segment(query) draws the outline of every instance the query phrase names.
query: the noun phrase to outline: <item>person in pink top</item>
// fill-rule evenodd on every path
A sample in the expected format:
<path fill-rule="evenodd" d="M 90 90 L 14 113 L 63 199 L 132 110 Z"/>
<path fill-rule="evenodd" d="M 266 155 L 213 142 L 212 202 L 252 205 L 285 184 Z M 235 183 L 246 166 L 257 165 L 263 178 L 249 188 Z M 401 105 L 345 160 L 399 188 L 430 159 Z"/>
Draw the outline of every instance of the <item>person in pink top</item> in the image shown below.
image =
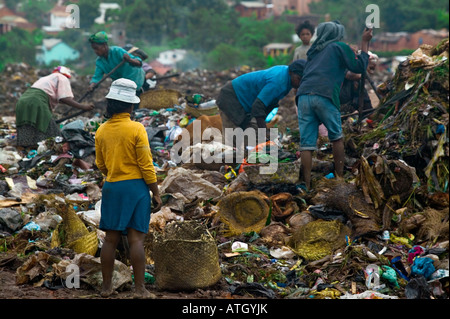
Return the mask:
<path fill-rule="evenodd" d="M 88 111 L 94 108 L 94 104 L 83 104 L 75 101 L 70 82 L 71 73 L 69 69 L 63 66 L 59 66 L 54 69 L 52 73 L 39 79 L 29 88 L 25 91 L 19 99 L 16 105 L 17 146 L 26 147 L 36 147 L 39 141 L 60 135 L 60 128 L 52 117 L 52 114 L 59 102 L 75 108 Z"/>

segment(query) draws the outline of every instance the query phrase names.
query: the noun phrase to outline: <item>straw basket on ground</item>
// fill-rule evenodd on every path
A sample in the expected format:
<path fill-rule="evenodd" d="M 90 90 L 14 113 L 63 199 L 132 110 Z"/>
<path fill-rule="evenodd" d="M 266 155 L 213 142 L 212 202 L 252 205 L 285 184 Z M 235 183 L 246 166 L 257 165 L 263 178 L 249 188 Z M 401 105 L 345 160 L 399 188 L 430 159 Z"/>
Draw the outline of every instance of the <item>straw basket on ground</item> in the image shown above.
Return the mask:
<path fill-rule="evenodd" d="M 165 227 L 163 232 L 154 233 L 152 258 L 153 257 L 155 264 L 155 283 L 158 289 L 163 290 L 192 290 L 208 287 L 218 282 L 221 277 L 218 252 L 216 242 L 205 226 L 195 221 L 186 221 L 182 222 L 174 222 L 169 224 Z"/>
<path fill-rule="evenodd" d="M 140 95 L 140 100 L 139 108 L 144 108 L 157 110 L 165 108 L 171 108 L 178 104 L 178 99 L 182 96 L 180 92 L 176 90 L 170 89 L 156 89 L 154 90 L 149 90 Z"/>
<path fill-rule="evenodd" d="M 227 236 L 231 236 L 254 231 L 259 232 L 265 227 L 269 217 L 270 211 L 270 200 L 264 193 L 257 191 L 250 191 L 248 192 L 234 192 L 222 198 L 218 203 L 220 220 L 227 226 L 223 233 Z"/>
<path fill-rule="evenodd" d="M 63 219 L 62 223 L 57 226 L 52 235 L 51 246 L 52 248 L 61 246 L 65 246 L 73 250 L 77 253 L 86 253 L 93 256 L 95 255 L 98 249 L 98 240 L 97 233 L 94 231 L 90 232 L 80 218 L 76 214 L 72 207 L 69 205 L 63 208 L 60 212 L 60 214 Z"/>

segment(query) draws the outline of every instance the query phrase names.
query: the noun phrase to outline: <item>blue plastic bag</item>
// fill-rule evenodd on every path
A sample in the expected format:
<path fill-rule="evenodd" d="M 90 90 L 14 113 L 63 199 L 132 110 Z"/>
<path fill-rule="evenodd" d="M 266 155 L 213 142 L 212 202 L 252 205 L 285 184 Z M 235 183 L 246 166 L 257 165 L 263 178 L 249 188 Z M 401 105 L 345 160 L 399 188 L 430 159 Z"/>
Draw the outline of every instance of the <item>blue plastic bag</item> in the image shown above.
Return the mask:
<path fill-rule="evenodd" d="M 427 280 L 431 278 L 431 275 L 435 272 L 435 268 L 433 264 L 433 260 L 431 258 L 425 257 L 419 258 L 421 257 L 418 257 L 414 259 L 414 263 L 411 268 L 411 276 L 416 275 L 420 275 L 424 276 Z"/>

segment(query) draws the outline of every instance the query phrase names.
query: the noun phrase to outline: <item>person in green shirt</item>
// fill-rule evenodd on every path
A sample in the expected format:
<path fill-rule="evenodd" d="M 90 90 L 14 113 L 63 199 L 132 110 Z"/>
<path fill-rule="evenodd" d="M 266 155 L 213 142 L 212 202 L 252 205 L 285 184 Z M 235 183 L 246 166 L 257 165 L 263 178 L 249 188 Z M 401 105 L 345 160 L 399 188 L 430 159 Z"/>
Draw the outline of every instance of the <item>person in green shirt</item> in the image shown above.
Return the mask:
<path fill-rule="evenodd" d="M 108 36 L 103 30 L 90 36 L 89 41 L 93 50 L 97 56 L 95 72 L 90 82 L 89 90 L 92 91 L 97 83 L 102 79 L 104 75 L 112 71 L 122 60 L 127 61 L 110 76 L 113 81 L 121 78 L 125 78 L 131 80 L 136 83 L 137 88 L 136 93 L 139 97 L 142 92 L 142 88 L 145 78 L 145 73 L 142 67 L 142 60 L 140 57 L 127 53 L 127 51 L 120 47 L 116 46 L 108 46 Z"/>

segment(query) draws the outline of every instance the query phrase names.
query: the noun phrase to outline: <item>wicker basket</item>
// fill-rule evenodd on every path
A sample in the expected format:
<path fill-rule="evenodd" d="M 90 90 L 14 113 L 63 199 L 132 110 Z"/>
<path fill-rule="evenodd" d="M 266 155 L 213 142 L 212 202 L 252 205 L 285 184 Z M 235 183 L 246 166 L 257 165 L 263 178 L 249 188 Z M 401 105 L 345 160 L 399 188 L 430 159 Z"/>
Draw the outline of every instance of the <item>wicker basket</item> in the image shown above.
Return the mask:
<path fill-rule="evenodd" d="M 86 253 L 94 256 L 98 249 L 98 239 L 96 231 L 89 232 L 83 221 L 80 218 L 75 212 L 71 205 L 68 205 L 61 209 L 59 213 L 63 219 L 62 223 L 57 226 L 52 235 L 51 244 L 51 248 L 62 246 L 65 246 L 73 250 L 77 253 Z M 63 236 L 59 236 L 62 231 Z"/>
<path fill-rule="evenodd" d="M 187 114 L 191 115 L 197 118 L 203 115 L 211 116 L 214 115 L 218 114 L 219 110 L 217 106 L 218 105 L 215 105 L 209 108 L 201 108 L 201 109 L 189 106 L 190 105 L 186 104 L 185 110 Z"/>
<path fill-rule="evenodd" d="M 96 253 L 98 249 L 98 242 L 99 244 L 97 233 L 94 231 L 68 244 L 68 248 L 72 249 L 73 250 L 77 253 L 85 253 L 90 255 L 95 256 Z"/>
<path fill-rule="evenodd" d="M 226 225 L 224 232 L 224 236 L 232 236 L 253 231 L 259 233 L 266 225 L 270 212 L 270 201 L 264 193 L 257 191 L 251 191 L 247 192 L 234 192 L 222 198 L 218 203 L 220 220 Z"/>
<path fill-rule="evenodd" d="M 200 224 L 196 221 L 186 221 L 184 222 L 174 222 L 166 226 L 163 232 L 154 234 L 152 256 L 155 263 L 155 283 L 158 289 L 163 290 L 192 290 L 208 287 L 218 282 L 221 277 L 218 252 L 216 242 L 204 225 Z"/>
<path fill-rule="evenodd" d="M 139 108 L 144 108 L 157 110 L 165 108 L 171 108 L 178 103 L 179 98 L 182 96 L 180 92 L 176 90 L 170 89 L 157 89 L 153 90 L 149 90 L 140 95 L 140 100 Z"/>

